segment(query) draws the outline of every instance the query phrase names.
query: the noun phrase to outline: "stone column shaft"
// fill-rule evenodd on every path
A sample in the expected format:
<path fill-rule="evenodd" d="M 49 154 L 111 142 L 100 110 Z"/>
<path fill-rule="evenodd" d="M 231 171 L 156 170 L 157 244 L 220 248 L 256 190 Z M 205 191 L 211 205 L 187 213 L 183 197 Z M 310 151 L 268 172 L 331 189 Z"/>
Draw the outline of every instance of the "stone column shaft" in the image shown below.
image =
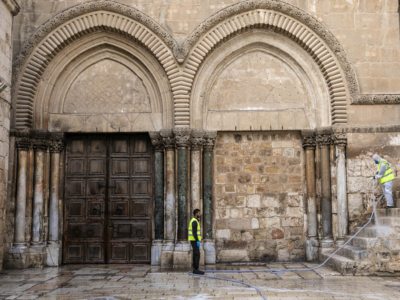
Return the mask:
<path fill-rule="evenodd" d="M 44 181 L 44 168 L 45 146 L 41 144 L 37 144 L 35 151 L 35 172 L 34 179 L 35 177 L 34 188 L 34 198 L 33 209 L 32 232 L 32 245 L 40 245 L 42 241 L 43 223 L 43 201 L 44 191 L 43 187 Z"/>
<path fill-rule="evenodd" d="M 323 242 L 326 243 L 321 245 L 324 247 L 331 247 L 333 242 L 332 237 L 332 205 L 331 186 L 330 153 L 330 144 L 331 142 L 330 129 L 329 132 L 324 132 L 316 138 L 318 142 L 320 148 L 321 158 L 321 193 L 322 199 L 321 203 L 322 209 L 322 226 Z"/>
<path fill-rule="evenodd" d="M 215 141 L 217 134 L 216 132 L 207 132 L 205 135 L 204 149 L 203 156 L 203 222 L 204 230 L 203 228 L 204 235 L 204 239 L 213 239 L 213 211 L 212 194 L 213 180 L 212 176 L 213 160 L 213 149 Z"/>
<path fill-rule="evenodd" d="M 188 242 L 188 218 L 187 214 L 188 202 L 188 147 L 190 140 L 190 129 L 182 128 L 174 129 L 177 147 L 178 163 L 178 234 L 178 241 Z"/>
<path fill-rule="evenodd" d="M 60 152 L 56 151 L 51 151 L 51 165 L 50 188 L 50 192 L 49 215 L 49 242 L 57 242 L 59 239 L 58 233 L 59 231 L 59 193 L 60 159 Z"/>
<path fill-rule="evenodd" d="M 346 141 L 345 136 L 339 135 L 335 135 L 336 152 L 337 162 L 336 166 L 337 188 L 337 202 L 338 208 L 337 212 L 338 216 L 338 233 L 337 244 L 340 245 L 344 244 L 345 237 L 348 233 L 348 210 L 347 187 L 347 182 L 345 150 Z"/>
<path fill-rule="evenodd" d="M 165 238 L 166 242 L 170 243 L 174 243 L 175 239 L 175 208 L 176 210 L 175 201 L 175 142 L 172 130 L 162 130 L 161 134 L 166 151 L 166 188 L 165 211 Z"/>
<path fill-rule="evenodd" d="M 27 184 L 28 162 L 28 151 L 29 141 L 26 139 L 17 139 L 18 157 L 17 182 L 17 189 L 16 206 L 15 221 L 14 242 L 15 246 L 20 247 L 26 246 L 25 239 L 26 213 Z"/>
<path fill-rule="evenodd" d="M 204 132 L 201 130 L 193 130 L 191 137 L 191 212 L 195 209 L 202 209 L 201 206 L 201 149 L 203 142 Z"/>
<path fill-rule="evenodd" d="M 155 240 L 164 240 L 164 152 L 156 149 L 155 154 Z"/>

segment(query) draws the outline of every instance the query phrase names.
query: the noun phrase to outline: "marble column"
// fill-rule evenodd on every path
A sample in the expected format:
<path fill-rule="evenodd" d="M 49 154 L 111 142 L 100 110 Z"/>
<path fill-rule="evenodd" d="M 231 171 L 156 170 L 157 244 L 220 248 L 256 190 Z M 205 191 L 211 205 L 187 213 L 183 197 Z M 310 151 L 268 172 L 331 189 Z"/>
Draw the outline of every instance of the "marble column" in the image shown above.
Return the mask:
<path fill-rule="evenodd" d="M 317 131 L 317 142 L 320 149 L 321 161 L 321 193 L 322 223 L 322 230 L 323 238 L 320 244 L 321 248 L 329 248 L 333 246 L 332 223 L 332 205 L 331 184 L 330 155 L 331 133 L 331 128 L 319 128 Z"/>
<path fill-rule="evenodd" d="M 334 136 L 334 142 L 336 146 L 336 166 L 337 188 L 337 204 L 338 226 L 338 236 L 336 242 L 337 245 L 343 245 L 345 241 L 345 237 L 348 233 L 348 226 L 349 218 L 348 209 L 347 188 L 346 159 L 345 154 L 347 139 L 346 134 L 336 133 Z"/>
<path fill-rule="evenodd" d="M 202 209 L 201 206 L 201 148 L 203 143 L 204 131 L 202 130 L 193 130 L 191 136 L 191 209 L 188 211 L 192 212 L 195 209 Z"/>
<path fill-rule="evenodd" d="M 314 261 L 318 260 L 318 224 L 317 213 L 316 190 L 315 155 L 316 143 L 314 130 L 302 130 L 303 146 L 305 150 L 306 162 L 306 175 L 307 197 L 307 231 L 308 231 L 306 243 L 306 253 L 307 261 Z"/>
<path fill-rule="evenodd" d="M 175 226 L 176 222 L 175 213 L 176 208 L 175 183 L 175 138 L 172 130 L 161 130 L 160 134 L 165 148 L 166 154 L 166 196 L 164 205 L 165 209 L 165 230 L 163 248 L 161 256 L 161 267 L 172 267 L 173 263 L 173 253 L 175 246 Z"/>
<path fill-rule="evenodd" d="M 16 145 L 18 153 L 17 181 L 17 191 L 15 213 L 14 247 L 19 248 L 26 248 L 25 232 L 26 222 L 27 181 L 28 169 L 28 154 L 30 142 L 28 138 L 16 138 Z"/>
<path fill-rule="evenodd" d="M 154 189 L 155 197 L 154 214 L 155 234 L 155 238 L 152 243 L 151 254 L 151 264 L 155 266 L 161 265 L 161 259 L 162 249 L 164 237 L 164 147 L 161 136 L 159 132 L 149 132 L 154 151 Z"/>
<path fill-rule="evenodd" d="M 188 148 L 190 141 L 190 134 L 191 130 L 186 128 L 175 128 L 174 131 L 176 142 L 177 156 L 178 166 L 177 170 L 178 184 L 178 241 L 188 242 L 188 217 L 187 213 L 188 207 Z"/>
<path fill-rule="evenodd" d="M 215 142 L 217 136 L 217 132 L 206 132 L 204 136 L 203 157 L 203 228 L 205 259 L 205 264 L 215 264 L 216 260 L 215 253 L 215 241 L 213 238 L 213 203 L 212 199 L 213 181 L 213 150 Z"/>
<path fill-rule="evenodd" d="M 44 196 L 44 166 L 45 152 L 48 146 L 45 140 L 38 139 L 33 141 L 33 145 L 35 152 L 34 180 L 33 218 L 32 221 L 32 239 L 31 243 L 33 247 L 43 247 L 43 241 L 42 237 L 43 231 L 43 214 L 44 204 L 43 200 Z"/>
<path fill-rule="evenodd" d="M 61 263 L 61 244 L 59 234 L 59 224 L 60 226 L 59 217 L 59 213 L 60 209 L 59 204 L 60 197 L 59 190 L 60 180 L 60 156 L 64 146 L 63 140 L 63 136 L 64 135 L 60 134 L 60 139 L 52 140 L 50 144 L 51 161 L 50 164 L 50 190 L 49 213 L 49 237 L 47 246 L 46 250 L 47 254 L 47 266 L 59 266 Z"/>

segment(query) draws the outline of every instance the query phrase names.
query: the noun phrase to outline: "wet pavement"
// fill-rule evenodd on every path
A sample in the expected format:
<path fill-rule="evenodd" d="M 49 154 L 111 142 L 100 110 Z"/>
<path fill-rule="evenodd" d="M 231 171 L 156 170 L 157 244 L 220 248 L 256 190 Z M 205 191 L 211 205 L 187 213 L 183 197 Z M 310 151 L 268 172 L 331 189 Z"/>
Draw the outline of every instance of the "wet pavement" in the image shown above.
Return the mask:
<path fill-rule="evenodd" d="M 262 299 L 255 290 L 229 282 L 189 276 L 185 271 L 163 270 L 145 265 L 68 265 L 57 268 L 53 268 L 18 270 L 5 270 L 0 276 L 0 299 L 91 299 L 101 300 L 132 299 Z M 400 277 L 376 276 L 366 277 L 342 276 L 338 273 L 327 268 L 323 267 L 314 271 L 286 273 L 282 275 L 273 275 L 268 273 L 227 274 L 218 276 L 243 281 L 259 287 L 264 294 L 269 300 L 288 299 L 386 299 L 400 299 Z M 275 263 L 264 266 L 244 266 L 218 265 L 217 269 L 242 270 L 252 270 L 270 268 L 302 268 L 315 266 L 315 264 L 298 263 L 294 264 L 281 264 Z"/>

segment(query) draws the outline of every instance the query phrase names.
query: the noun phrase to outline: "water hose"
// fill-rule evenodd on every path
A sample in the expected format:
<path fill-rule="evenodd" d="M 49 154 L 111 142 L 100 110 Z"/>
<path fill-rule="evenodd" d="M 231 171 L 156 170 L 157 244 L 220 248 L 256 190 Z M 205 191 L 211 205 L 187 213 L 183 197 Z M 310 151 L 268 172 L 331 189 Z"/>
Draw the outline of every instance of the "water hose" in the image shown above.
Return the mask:
<path fill-rule="evenodd" d="M 311 268 L 305 269 L 270 269 L 248 270 L 205 270 L 204 273 L 248 273 L 265 272 L 269 272 L 276 275 L 282 274 L 286 272 L 297 272 L 312 271 L 317 269 L 323 266 L 339 251 L 343 248 L 349 243 L 366 227 L 370 224 L 374 216 L 377 206 L 382 199 L 384 195 L 382 195 L 376 203 L 374 201 L 373 206 L 373 210 L 369 219 L 367 223 L 363 226 L 346 242 L 340 247 L 336 250 L 321 264 Z M 201 275 L 195 274 L 191 272 L 188 272 L 189 275 L 207 278 L 211 279 L 215 279 L 227 281 L 236 283 L 241 284 L 256 290 L 264 300 L 268 300 L 267 299 L 260 290 L 256 287 L 244 282 L 236 280 L 225 278 L 217 277 L 206 275 Z M 373 201 L 375 198 L 375 193 L 374 195 L 375 187 L 375 182 L 374 180 L 373 191 Z"/>

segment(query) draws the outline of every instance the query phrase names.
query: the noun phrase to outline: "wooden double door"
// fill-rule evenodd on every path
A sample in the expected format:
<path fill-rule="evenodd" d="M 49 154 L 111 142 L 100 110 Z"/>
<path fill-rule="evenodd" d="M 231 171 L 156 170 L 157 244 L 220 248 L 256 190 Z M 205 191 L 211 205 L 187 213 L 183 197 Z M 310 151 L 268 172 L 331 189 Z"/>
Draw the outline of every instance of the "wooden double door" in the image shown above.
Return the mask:
<path fill-rule="evenodd" d="M 66 162 L 64 218 L 64 240 L 63 259 L 64 263 L 150 263 L 152 211 L 152 153 L 150 141 L 147 135 L 126 134 L 122 135 L 82 135 L 68 136 L 66 151 Z"/>

